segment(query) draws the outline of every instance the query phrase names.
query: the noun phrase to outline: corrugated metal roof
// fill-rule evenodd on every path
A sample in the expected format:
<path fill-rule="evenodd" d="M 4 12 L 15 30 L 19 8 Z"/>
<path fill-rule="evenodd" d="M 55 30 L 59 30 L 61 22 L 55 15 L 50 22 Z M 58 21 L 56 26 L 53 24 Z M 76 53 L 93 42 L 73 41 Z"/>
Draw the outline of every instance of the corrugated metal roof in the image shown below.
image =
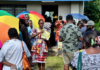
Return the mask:
<path fill-rule="evenodd" d="M 92 0 L 0 0 L 1 1 L 94 1 Z"/>

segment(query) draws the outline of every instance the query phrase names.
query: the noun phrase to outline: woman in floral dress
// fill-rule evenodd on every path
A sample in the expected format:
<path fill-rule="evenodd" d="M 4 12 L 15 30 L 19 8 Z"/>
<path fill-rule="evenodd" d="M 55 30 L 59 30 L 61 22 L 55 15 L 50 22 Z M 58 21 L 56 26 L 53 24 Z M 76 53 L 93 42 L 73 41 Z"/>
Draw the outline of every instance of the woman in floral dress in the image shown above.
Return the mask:
<path fill-rule="evenodd" d="M 43 28 L 44 23 L 42 19 L 40 19 L 38 25 L 39 23 L 39 28 L 34 29 L 32 33 L 33 33 L 32 37 L 36 37 L 34 38 L 36 39 L 32 47 L 32 62 L 34 63 L 38 63 L 39 70 L 41 70 L 41 66 L 42 66 L 42 70 L 46 69 L 45 68 L 45 66 L 47 55 L 48 50 L 45 40 L 47 39 L 42 39 L 41 37 L 42 33 L 46 30 L 44 29 Z"/>

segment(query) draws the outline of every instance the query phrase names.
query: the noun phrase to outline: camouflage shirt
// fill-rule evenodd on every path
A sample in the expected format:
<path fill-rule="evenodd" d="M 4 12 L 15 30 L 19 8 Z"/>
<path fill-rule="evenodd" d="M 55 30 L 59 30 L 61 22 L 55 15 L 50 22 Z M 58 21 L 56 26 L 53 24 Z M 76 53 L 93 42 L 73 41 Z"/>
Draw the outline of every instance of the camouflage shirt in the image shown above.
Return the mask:
<path fill-rule="evenodd" d="M 71 23 L 67 23 L 63 28 L 62 26 L 62 30 L 61 28 L 59 35 L 60 36 L 58 37 L 63 39 L 62 44 L 63 44 L 62 47 L 63 52 L 76 52 L 78 50 L 78 46 L 79 40 L 78 41 L 79 37 L 82 37 L 81 31 L 80 31 L 79 27 L 78 27 L 75 25 Z"/>

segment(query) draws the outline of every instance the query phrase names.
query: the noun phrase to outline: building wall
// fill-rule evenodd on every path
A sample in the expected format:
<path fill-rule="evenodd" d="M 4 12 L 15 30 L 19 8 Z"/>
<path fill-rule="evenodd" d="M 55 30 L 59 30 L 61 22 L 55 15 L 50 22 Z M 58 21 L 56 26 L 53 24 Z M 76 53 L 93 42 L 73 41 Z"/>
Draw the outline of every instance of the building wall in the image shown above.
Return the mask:
<path fill-rule="evenodd" d="M 84 2 L 80 2 L 79 5 L 79 13 L 83 15 L 84 15 Z"/>
<path fill-rule="evenodd" d="M 58 5 L 58 17 L 60 15 L 64 16 L 69 13 L 78 13 L 83 14 L 84 12 L 84 7 L 83 2 L 59 2 L 49 3 L 35 2 L 31 3 L 33 2 L 27 4 L 27 10 L 32 10 L 36 11 L 41 14 L 42 12 L 41 13 L 42 9 L 42 5 Z M 64 19 L 65 21 L 65 18 Z"/>
<path fill-rule="evenodd" d="M 0 4 L 26 4 L 27 6 L 27 10 L 32 10 L 37 12 L 41 14 L 42 14 L 42 5 L 58 5 L 58 17 L 60 15 L 64 16 L 69 13 L 78 13 L 83 14 L 84 9 L 83 6 L 83 2 L 57 2 L 47 3 L 43 2 L 45 3 L 41 2 L 0 2 Z M 64 19 L 65 21 L 65 18 Z"/>
<path fill-rule="evenodd" d="M 71 3 L 69 2 L 61 2 L 47 3 L 38 2 L 34 2 L 32 3 L 28 3 L 27 6 L 27 10 L 32 10 L 36 11 L 41 14 L 42 14 L 42 5 L 58 5 L 58 16 L 61 15 L 64 17 L 65 15 L 71 12 Z M 65 21 L 65 18 L 64 19 Z"/>
<path fill-rule="evenodd" d="M 63 3 L 58 5 L 58 15 L 62 15 L 63 17 L 67 14 L 71 12 L 71 4 L 66 2 L 64 5 Z M 65 21 L 65 18 L 64 19 Z"/>
<path fill-rule="evenodd" d="M 27 5 L 27 9 L 28 11 L 31 10 L 35 11 L 41 14 L 41 4 L 40 3 L 36 3 L 32 2 L 34 3 L 28 3 Z"/>
<path fill-rule="evenodd" d="M 71 2 L 71 13 L 79 13 L 79 2 Z"/>

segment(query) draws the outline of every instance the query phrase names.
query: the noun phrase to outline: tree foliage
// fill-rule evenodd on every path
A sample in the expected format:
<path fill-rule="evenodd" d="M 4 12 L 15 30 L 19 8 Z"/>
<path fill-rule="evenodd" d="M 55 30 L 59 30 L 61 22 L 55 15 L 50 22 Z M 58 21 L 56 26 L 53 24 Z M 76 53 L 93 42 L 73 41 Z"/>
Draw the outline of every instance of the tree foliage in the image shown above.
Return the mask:
<path fill-rule="evenodd" d="M 96 24 L 99 20 L 100 16 L 100 8 L 99 4 L 100 0 L 98 1 L 99 0 L 95 0 L 87 2 L 85 4 L 85 11 L 84 11 L 86 16 L 88 16 L 90 20 L 92 20 L 96 22 Z"/>
<path fill-rule="evenodd" d="M 97 29 L 100 33 L 100 22 L 99 22 L 95 24 L 95 29 Z"/>

